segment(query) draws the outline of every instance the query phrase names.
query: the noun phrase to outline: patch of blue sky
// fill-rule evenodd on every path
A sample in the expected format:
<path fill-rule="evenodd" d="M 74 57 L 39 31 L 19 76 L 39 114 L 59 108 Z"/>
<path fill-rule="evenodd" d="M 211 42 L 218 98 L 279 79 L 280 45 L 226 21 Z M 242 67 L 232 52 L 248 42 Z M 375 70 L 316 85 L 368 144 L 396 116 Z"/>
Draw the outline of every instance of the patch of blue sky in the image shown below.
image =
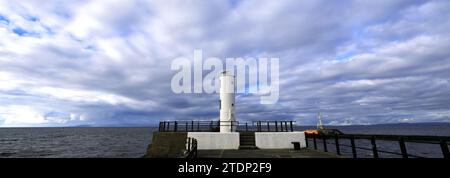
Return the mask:
<path fill-rule="evenodd" d="M 53 12 L 58 16 L 62 18 L 67 19 L 71 18 L 71 16 L 68 12 L 63 9 L 55 9 Z"/>
<path fill-rule="evenodd" d="M 0 15 L 0 23 L 9 24 L 10 23 L 9 19 L 2 15 Z"/>
<path fill-rule="evenodd" d="M 24 18 L 29 21 L 35 22 L 39 21 L 39 18 L 34 16 L 28 16 Z"/>
<path fill-rule="evenodd" d="M 42 27 L 45 28 L 47 32 L 48 35 L 54 35 L 55 33 L 50 27 L 44 26 Z"/>
<path fill-rule="evenodd" d="M 8 91 L 4 91 L 1 93 L 7 95 L 22 96 L 32 96 L 25 91 L 23 90 L 6 90 Z"/>
<path fill-rule="evenodd" d="M 25 35 L 29 33 L 25 30 L 21 28 L 14 28 L 13 31 L 14 33 L 20 36 L 24 36 Z"/>
<path fill-rule="evenodd" d="M 52 111 L 54 112 L 49 112 L 44 115 L 45 118 L 50 117 L 66 117 L 69 115 L 66 113 L 60 112 L 56 112 Z"/>
<path fill-rule="evenodd" d="M 18 27 L 16 29 L 15 27 L 12 31 L 16 34 L 20 36 L 24 36 L 28 34 L 29 34 L 29 32 L 22 28 Z"/>
<path fill-rule="evenodd" d="M 237 7 L 240 2 L 239 0 L 231 0 L 229 1 L 232 7 Z"/>
<path fill-rule="evenodd" d="M 350 61 L 354 58 L 355 54 L 351 53 L 347 53 L 342 55 L 337 56 L 335 60 L 340 61 L 338 62 L 343 62 Z"/>
<path fill-rule="evenodd" d="M 84 47 L 84 49 L 92 51 L 96 51 L 97 49 L 95 45 L 86 45 L 88 46 Z"/>
<path fill-rule="evenodd" d="M 12 32 L 20 36 L 33 37 L 39 37 L 39 34 L 34 32 L 31 32 L 19 27 L 17 27 L 13 29 Z"/>
<path fill-rule="evenodd" d="M 351 61 L 353 58 L 358 52 L 368 50 L 366 49 L 359 49 L 359 47 L 364 46 L 365 41 L 369 38 L 370 38 L 370 35 L 367 30 L 361 27 L 357 26 L 356 26 L 352 28 L 352 35 L 351 40 L 353 45 L 355 45 L 354 49 L 351 49 L 336 56 L 335 59 L 338 62 L 342 62 Z"/>
<path fill-rule="evenodd" d="M 25 9 L 23 12 L 19 13 L 22 18 L 28 21 L 35 22 L 39 21 L 39 18 L 36 16 L 30 15 Z"/>
<path fill-rule="evenodd" d="M 260 85 L 256 84 L 258 85 L 254 85 L 252 86 L 246 85 L 245 88 L 244 93 L 237 93 L 236 96 L 237 98 L 242 97 L 243 97 L 255 94 L 258 92 L 258 86 Z"/>

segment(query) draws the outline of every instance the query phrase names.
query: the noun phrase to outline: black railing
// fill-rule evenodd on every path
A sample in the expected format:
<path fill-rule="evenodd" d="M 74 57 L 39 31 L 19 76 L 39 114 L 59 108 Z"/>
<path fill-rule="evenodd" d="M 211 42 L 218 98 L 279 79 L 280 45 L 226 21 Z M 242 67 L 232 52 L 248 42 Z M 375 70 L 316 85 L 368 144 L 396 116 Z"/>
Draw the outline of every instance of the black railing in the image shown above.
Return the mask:
<path fill-rule="evenodd" d="M 197 148 L 198 144 L 197 139 L 189 137 L 188 136 L 186 143 L 186 158 L 197 158 Z"/>
<path fill-rule="evenodd" d="M 238 122 L 236 121 L 163 121 L 159 123 L 159 131 L 162 132 L 219 132 L 221 126 L 224 127 L 230 127 L 232 131 L 236 131 L 236 127 L 238 126 Z"/>
<path fill-rule="evenodd" d="M 294 131 L 294 127 L 295 121 L 255 121 L 254 120 L 253 125 L 256 125 L 257 132 L 292 132 Z"/>
<path fill-rule="evenodd" d="M 159 131 L 162 132 L 219 132 L 221 127 L 230 127 L 232 131 L 243 131 L 266 132 L 290 132 L 294 131 L 294 127 L 295 121 L 254 121 L 250 124 L 246 122 L 230 121 L 163 121 L 159 123 Z"/>
<path fill-rule="evenodd" d="M 335 145 L 336 154 L 341 155 L 341 147 L 350 147 L 352 151 L 352 157 L 357 159 L 357 149 L 371 151 L 373 158 L 379 158 L 379 153 L 383 153 L 401 156 L 403 158 L 423 158 L 423 156 L 415 155 L 408 152 L 407 147 L 405 143 L 411 143 L 432 144 L 439 145 L 444 158 L 450 158 L 450 154 L 449 152 L 448 145 L 450 142 L 450 137 L 444 136 L 414 136 L 392 135 L 373 135 L 351 134 L 338 134 L 334 135 L 314 134 L 305 134 L 306 138 L 306 146 L 309 147 L 309 140 L 313 139 L 312 140 L 314 149 L 318 149 L 317 143 L 319 139 L 323 145 L 323 151 L 328 152 L 327 144 Z M 381 150 L 377 145 L 378 140 L 387 141 L 393 141 L 398 142 L 400 152 L 391 151 L 387 150 Z M 358 146 L 356 145 L 355 140 L 370 140 L 370 147 Z M 340 141 L 344 139 L 349 140 L 351 145 L 342 144 Z"/>

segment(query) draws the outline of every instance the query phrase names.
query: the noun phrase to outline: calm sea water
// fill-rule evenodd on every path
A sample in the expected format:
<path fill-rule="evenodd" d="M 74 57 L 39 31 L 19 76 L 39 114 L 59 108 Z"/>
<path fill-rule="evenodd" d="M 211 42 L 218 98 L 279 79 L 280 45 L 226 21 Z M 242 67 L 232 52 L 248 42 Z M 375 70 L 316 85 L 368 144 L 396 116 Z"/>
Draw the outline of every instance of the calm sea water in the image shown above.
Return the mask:
<path fill-rule="evenodd" d="M 148 144 L 151 143 L 152 132 L 155 128 L 77 128 L 0 128 L 0 157 L 65 157 L 140 157 L 144 155 Z"/>
<path fill-rule="evenodd" d="M 7 157 L 11 158 L 20 157 L 116 157 L 139 157 L 143 156 L 149 143 L 151 143 L 152 132 L 158 128 L 0 128 L 0 157 Z M 332 127 L 339 129 L 345 133 L 370 134 L 416 135 L 429 135 L 450 136 L 450 124 L 416 124 L 412 125 L 384 125 L 362 126 L 350 126 Z M 429 157 L 441 157 L 441 152 L 438 145 L 421 145 L 409 143 L 407 145 L 409 153 Z M 381 149 L 386 149 L 392 151 L 399 151 L 397 142 L 380 142 L 377 146 Z M 372 152 L 366 151 L 358 150 L 358 157 L 370 157 Z M 367 146 L 371 144 L 367 141 L 358 141 L 357 146 Z M 345 155 L 351 155 L 351 149 L 342 148 Z M 334 152 L 334 147 L 330 144 L 327 149 Z M 383 157 L 397 157 L 391 155 L 379 154 Z M 312 127 L 297 127 L 301 130 Z M 342 144 L 350 144 L 343 141 Z"/>

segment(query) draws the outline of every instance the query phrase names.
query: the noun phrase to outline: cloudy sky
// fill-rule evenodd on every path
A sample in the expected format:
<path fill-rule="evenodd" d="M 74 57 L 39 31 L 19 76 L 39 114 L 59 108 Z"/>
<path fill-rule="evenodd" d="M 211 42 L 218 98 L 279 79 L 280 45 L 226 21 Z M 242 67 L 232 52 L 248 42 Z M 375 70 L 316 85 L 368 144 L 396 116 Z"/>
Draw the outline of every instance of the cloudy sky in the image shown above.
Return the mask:
<path fill-rule="evenodd" d="M 228 0 L 205 1 L 201 0 L 187 1 L 91 0 L 30 0 L 26 1 L 0 0 L 0 126 L 65 126 L 88 125 L 101 126 L 110 125 L 119 126 L 156 124 L 160 120 L 209 120 L 218 118 L 218 94 L 174 94 L 170 87 L 171 78 L 177 72 L 170 69 L 172 59 L 183 56 L 192 58 L 194 49 L 202 49 L 205 56 L 224 57 L 278 57 L 280 61 L 280 98 L 278 104 L 264 105 L 259 103 L 260 96 L 250 95 L 236 97 L 237 119 L 241 121 L 262 120 L 295 120 L 299 124 L 316 124 L 316 112 L 323 112 L 325 124 L 360 124 L 428 122 L 450 122 L 450 1 L 379 0 L 369 1 L 303 1 L 293 0 L 271 1 L 249 0 L 242 1 Z"/>

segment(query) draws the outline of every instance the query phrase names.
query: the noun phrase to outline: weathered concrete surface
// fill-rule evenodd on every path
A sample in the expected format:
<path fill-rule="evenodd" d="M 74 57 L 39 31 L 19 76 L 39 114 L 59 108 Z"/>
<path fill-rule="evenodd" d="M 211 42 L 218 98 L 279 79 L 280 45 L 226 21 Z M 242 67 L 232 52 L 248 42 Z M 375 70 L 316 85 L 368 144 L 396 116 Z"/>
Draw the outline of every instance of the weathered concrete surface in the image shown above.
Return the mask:
<path fill-rule="evenodd" d="M 306 147 L 305 136 L 304 132 L 255 132 L 255 139 L 256 147 L 260 148 L 261 149 L 294 149 L 292 142 L 298 142 L 300 143 L 300 147 L 302 148 Z"/>
<path fill-rule="evenodd" d="M 224 149 L 237 149 L 239 148 L 240 140 L 239 133 L 237 132 L 222 133 L 218 132 L 189 132 L 187 136 L 193 138 L 197 139 L 198 143 L 198 150 L 205 150 Z"/>
<path fill-rule="evenodd" d="M 187 134 L 186 132 L 160 132 L 154 131 L 153 134 L 152 142 L 148 147 L 146 154 L 144 157 L 149 158 L 175 158 L 181 156 L 186 148 L 186 144 Z"/>
<path fill-rule="evenodd" d="M 237 143 L 232 143 L 234 149 L 216 149 L 198 150 L 198 157 L 203 158 L 343 158 L 333 153 L 329 153 L 315 150 L 307 149 L 296 150 L 290 149 L 267 149 L 245 150 L 238 150 L 237 147 L 239 147 L 239 132 L 236 138 L 230 140 L 237 140 Z M 174 158 L 182 156 L 186 148 L 186 140 L 188 136 L 188 132 L 157 132 L 156 130 L 153 135 L 152 143 L 148 147 L 146 154 L 144 157 L 149 158 Z M 222 143 L 227 141 L 217 138 L 215 139 L 208 139 Z M 200 137 L 200 139 L 198 142 L 200 148 L 202 142 Z"/>
<path fill-rule="evenodd" d="M 295 150 L 287 149 L 259 149 L 257 150 L 198 150 L 198 157 L 201 158 L 344 158 L 344 157 L 331 153 L 314 150 L 308 149 Z"/>

